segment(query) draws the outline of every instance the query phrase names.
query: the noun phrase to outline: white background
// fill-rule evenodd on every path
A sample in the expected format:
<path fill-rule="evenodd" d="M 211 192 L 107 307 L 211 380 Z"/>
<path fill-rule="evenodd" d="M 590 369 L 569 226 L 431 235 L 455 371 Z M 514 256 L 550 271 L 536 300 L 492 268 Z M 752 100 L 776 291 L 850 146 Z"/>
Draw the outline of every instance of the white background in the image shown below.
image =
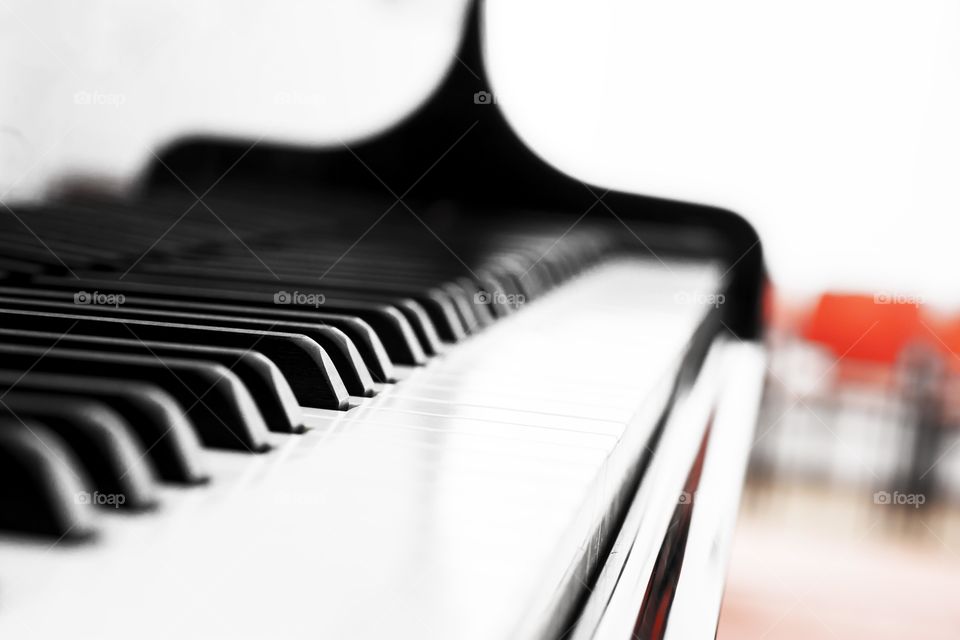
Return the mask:
<path fill-rule="evenodd" d="M 960 205 L 960 2 L 947 0 L 807 0 L 786 3 L 763 0 L 685 0 L 681 2 L 624 0 L 490 0 L 488 43 L 499 101 L 528 142 L 564 170 L 605 186 L 720 205 L 741 212 L 760 229 L 775 282 L 791 292 L 812 293 L 825 289 L 877 291 L 921 296 L 934 305 L 960 304 L 960 274 L 956 251 Z"/>

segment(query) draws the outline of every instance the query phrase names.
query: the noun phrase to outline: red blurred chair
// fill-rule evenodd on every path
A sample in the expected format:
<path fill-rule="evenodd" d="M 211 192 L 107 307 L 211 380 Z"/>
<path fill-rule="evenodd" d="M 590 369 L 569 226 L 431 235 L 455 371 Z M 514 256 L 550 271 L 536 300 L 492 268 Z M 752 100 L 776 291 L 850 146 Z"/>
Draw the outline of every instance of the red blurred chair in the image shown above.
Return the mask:
<path fill-rule="evenodd" d="M 806 339 L 823 345 L 830 349 L 838 359 L 846 359 L 892 365 L 896 362 L 904 347 L 917 342 L 932 344 L 933 340 L 928 331 L 923 325 L 919 306 L 914 303 L 892 301 L 885 296 L 850 295 L 829 293 L 821 296 L 812 314 L 803 328 L 802 335 Z"/>

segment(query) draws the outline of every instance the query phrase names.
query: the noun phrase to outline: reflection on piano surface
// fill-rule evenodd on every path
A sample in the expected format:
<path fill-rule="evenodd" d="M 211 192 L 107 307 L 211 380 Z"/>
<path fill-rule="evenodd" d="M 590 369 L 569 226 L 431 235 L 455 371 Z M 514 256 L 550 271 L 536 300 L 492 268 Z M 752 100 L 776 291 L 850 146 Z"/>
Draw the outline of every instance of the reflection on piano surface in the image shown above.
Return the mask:
<path fill-rule="evenodd" d="M 458 65 L 417 114 L 383 136 L 335 150 L 309 150 L 238 141 L 187 138 L 159 155 L 135 200 L 89 198 L 92 185 L 74 183 L 64 199 L 5 204 L 0 226 L 0 623 L 3 637 L 283 637 L 536 638 L 713 637 L 725 564 L 763 371 L 758 305 L 764 277 L 759 246 L 750 226 L 729 212 L 599 190 L 554 171 L 517 140 L 496 108 L 469 99 L 483 82 L 478 7 L 471 6 Z"/>

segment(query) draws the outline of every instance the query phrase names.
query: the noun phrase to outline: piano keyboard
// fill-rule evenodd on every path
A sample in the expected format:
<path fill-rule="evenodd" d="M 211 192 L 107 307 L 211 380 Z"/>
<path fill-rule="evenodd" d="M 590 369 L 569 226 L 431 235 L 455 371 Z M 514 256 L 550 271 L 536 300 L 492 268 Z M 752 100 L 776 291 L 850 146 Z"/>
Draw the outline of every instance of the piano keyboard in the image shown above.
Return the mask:
<path fill-rule="evenodd" d="M 629 250 L 608 227 L 561 219 L 463 231 L 461 243 L 439 242 L 426 227 L 392 222 L 348 224 L 233 204 L 228 224 L 213 216 L 78 207 L 25 210 L 2 220 L 5 277 L 0 290 L 0 455 L 14 463 L 3 468 L 0 550 L 0 633 L 5 637 L 288 637 L 510 637 L 540 613 L 542 593 L 561 593 L 582 579 L 584 550 L 596 566 L 617 506 L 653 441 L 686 356 L 716 307 L 721 271 L 710 262 L 663 261 Z"/>
<path fill-rule="evenodd" d="M 0 63 L 20 99 L 0 111 L 0 184 L 0 491 L 0 638 L 305 638 L 686 640 L 714 635 L 733 525 L 762 382 L 762 296 L 767 279 L 756 230 L 732 211 L 606 189 L 558 171 L 523 141 L 497 105 L 485 63 L 484 4 L 478 0 L 408 13 L 347 2 L 333 12 L 302 2 L 275 12 L 220 2 L 196 11 L 157 5 L 146 20 L 111 2 L 92 11 L 65 3 L 56 14 L 70 29 L 49 29 L 46 13 L 14 0 Z M 406 114 L 355 113 L 380 131 L 345 127 L 323 104 L 360 104 L 384 52 L 399 71 L 415 60 L 389 44 L 428 26 L 436 36 L 444 25 L 460 30 L 434 41 L 460 42 L 437 82 L 407 86 L 403 73 L 383 75 Z M 345 36 L 356 56 L 330 56 L 323 29 Z"/>

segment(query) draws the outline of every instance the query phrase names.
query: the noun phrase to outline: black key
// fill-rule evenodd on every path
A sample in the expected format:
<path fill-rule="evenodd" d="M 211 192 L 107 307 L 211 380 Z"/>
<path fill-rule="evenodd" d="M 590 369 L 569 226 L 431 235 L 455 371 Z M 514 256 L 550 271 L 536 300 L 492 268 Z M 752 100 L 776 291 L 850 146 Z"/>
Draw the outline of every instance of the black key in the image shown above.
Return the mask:
<path fill-rule="evenodd" d="M 316 342 L 302 335 L 128 319 L 16 310 L 0 309 L 0 327 L 14 329 L 151 341 L 213 346 L 262 352 L 282 371 L 302 406 L 345 410 L 348 406 L 348 394 L 330 358 Z"/>
<path fill-rule="evenodd" d="M 279 306 L 274 293 L 264 289 L 257 291 L 245 291 L 198 287 L 196 282 L 175 284 L 134 282 L 126 280 L 85 279 L 80 280 L 55 276 L 38 276 L 34 281 L 45 288 L 56 287 L 74 294 L 79 290 L 88 291 L 101 290 L 113 292 L 147 294 L 166 297 L 173 300 L 182 300 L 198 302 L 220 302 L 273 309 Z M 325 300 L 324 312 L 356 316 L 365 321 L 376 331 L 393 362 L 408 365 L 421 365 L 426 363 L 426 357 L 409 323 L 400 311 L 389 305 L 356 301 L 348 302 Z M 315 307 L 281 303 L 283 309 L 309 310 Z"/>
<path fill-rule="evenodd" d="M 80 469 L 63 443 L 41 423 L 23 421 L 13 417 L 0 417 L 0 530 L 48 536 L 59 541 L 86 538 L 93 532 L 92 508 L 76 499 L 87 488 Z"/>
<path fill-rule="evenodd" d="M 72 452 L 92 483 L 92 489 L 105 498 L 103 502 L 93 498 L 93 503 L 130 510 L 141 510 L 154 507 L 156 503 L 154 475 L 144 460 L 144 451 L 134 439 L 132 431 L 123 418 L 104 404 L 94 400 L 54 394 L 14 390 L 6 393 L 0 399 L 0 413 L 7 413 L 20 419 L 40 421 L 59 437 Z"/>
<path fill-rule="evenodd" d="M 280 371 L 270 360 L 258 352 L 216 347 L 207 347 L 131 339 L 127 340 L 45 332 L 0 329 L 0 343 L 48 347 L 59 346 L 63 348 L 89 349 L 105 352 L 213 361 L 225 366 L 238 376 L 252 394 L 270 430 L 291 433 L 301 433 L 305 430 L 303 414 L 290 387 Z"/>
<path fill-rule="evenodd" d="M 457 283 L 465 294 L 461 303 L 470 309 L 463 313 L 470 313 L 475 318 L 476 326 L 476 330 L 480 330 L 490 325 L 495 321 L 495 317 L 489 306 L 478 301 L 479 295 L 483 287 L 471 278 L 459 278 Z"/>
<path fill-rule="evenodd" d="M 221 365 L 215 363 L 117 354 L 106 354 L 82 350 L 20 346 L 0 344 L 0 362 L 5 369 L 65 374 L 128 378 L 161 386 L 182 404 L 205 446 L 256 452 L 266 451 L 269 447 L 266 440 L 267 429 L 252 397 L 237 376 Z"/>
<path fill-rule="evenodd" d="M 1 308 L 87 315 L 102 317 L 127 318 L 159 322 L 182 323 L 204 326 L 302 334 L 317 342 L 329 355 L 349 392 L 354 395 L 371 397 L 374 393 L 373 381 L 354 344 L 344 333 L 334 328 L 317 324 L 291 322 L 286 320 L 276 321 L 253 318 L 245 318 L 235 315 L 194 313 L 165 309 L 142 309 L 125 303 L 116 307 L 47 300 L 0 297 Z"/>
<path fill-rule="evenodd" d="M 422 349 L 426 355 L 437 355 L 443 351 L 442 343 L 435 327 L 422 305 L 417 301 L 411 298 L 396 299 L 394 304 L 406 318 L 413 329 Z"/>
<path fill-rule="evenodd" d="M 526 301 L 526 295 L 517 286 L 512 276 L 505 270 L 494 265 L 478 268 L 477 272 L 481 279 L 483 289 L 479 290 L 479 294 L 474 300 L 479 304 L 485 304 L 494 316 L 498 318 L 513 314 L 517 309 L 517 305 L 510 302 L 522 300 Z"/>
<path fill-rule="evenodd" d="M 327 275 L 321 279 L 307 271 L 296 273 L 287 273 L 279 280 L 261 270 L 240 266 L 221 268 L 200 264 L 178 264 L 144 265 L 134 278 L 139 281 L 147 273 L 165 276 L 180 276 L 199 279 L 214 283 L 258 283 L 284 289 L 309 288 L 323 291 L 325 295 L 336 298 L 378 301 L 399 306 L 414 300 L 430 320 L 423 323 L 425 333 L 431 341 L 440 339 L 455 342 L 465 337 L 466 332 L 455 309 L 454 303 L 446 292 L 436 287 L 413 287 L 409 285 L 367 281 L 360 278 L 346 278 Z"/>
<path fill-rule="evenodd" d="M 180 484 L 203 484 L 210 478 L 203 467 L 199 440 L 182 407 L 173 397 L 158 386 L 122 379 L 62 375 L 4 370 L 0 369 L 0 395 L 11 389 L 54 393 L 74 397 L 97 399 L 124 417 L 146 454 L 154 470 L 161 480 Z"/>
<path fill-rule="evenodd" d="M 271 308 L 229 304 L 229 300 L 216 303 L 172 299 L 147 292 L 141 295 L 125 295 L 125 307 L 148 309 L 154 308 L 167 310 L 235 316 L 239 317 L 327 325 L 340 330 L 350 338 L 359 352 L 375 382 L 396 382 L 392 364 L 381 341 L 370 325 L 358 317 L 323 313 L 302 308 L 288 309 L 282 306 Z M 34 299 L 70 302 L 74 300 L 74 292 L 64 290 L 34 289 L 19 287 L 0 287 L 0 296 L 19 299 Z"/>
<path fill-rule="evenodd" d="M 327 311 L 337 313 L 352 313 L 364 318 L 372 324 L 383 319 L 371 317 L 368 310 L 372 307 L 381 311 L 384 306 L 400 313 L 407 323 L 401 329 L 411 332 L 408 338 L 415 346 L 405 345 L 411 352 L 398 354 L 394 360 L 402 364 L 422 364 L 427 356 L 442 352 L 442 344 L 436 329 L 424 308 L 415 299 L 365 295 L 353 292 L 334 292 L 325 296 L 322 308 Z M 208 287 L 228 291 L 233 287 L 241 288 L 245 291 L 258 291 L 264 296 L 271 296 L 296 293 L 295 286 L 280 290 L 268 281 L 254 282 L 204 280 L 198 277 L 191 278 L 148 274 L 129 277 L 136 282 Z M 319 308 L 319 305 L 307 304 L 300 308 Z"/>
<path fill-rule="evenodd" d="M 445 291 L 449 294 L 455 309 L 462 322 L 467 333 L 472 334 L 489 325 L 492 319 L 489 314 L 485 314 L 481 317 L 477 315 L 473 302 L 473 298 L 478 289 L 475 283 L 468 278 L 459 278 L 455 281 L 442 285 Z"/>

